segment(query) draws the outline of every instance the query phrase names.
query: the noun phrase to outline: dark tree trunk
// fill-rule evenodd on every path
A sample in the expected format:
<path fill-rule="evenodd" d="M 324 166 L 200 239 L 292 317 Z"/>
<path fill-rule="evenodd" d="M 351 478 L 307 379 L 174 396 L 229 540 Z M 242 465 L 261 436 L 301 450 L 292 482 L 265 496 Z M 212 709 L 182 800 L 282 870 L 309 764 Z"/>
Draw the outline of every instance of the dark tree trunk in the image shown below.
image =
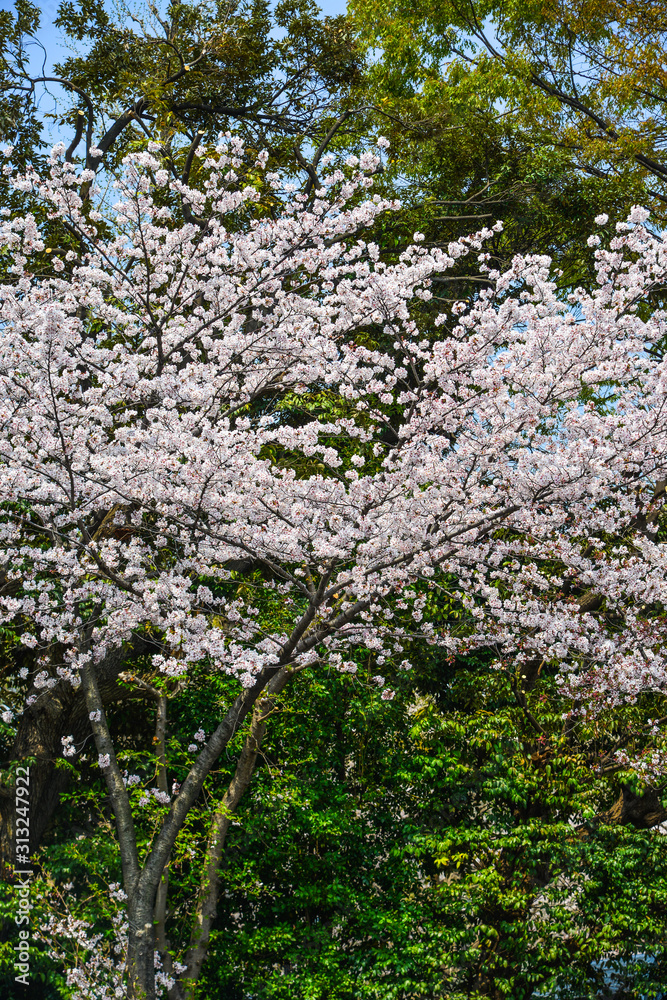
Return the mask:
<path fill-rule="evenodd" d="M 69 773 L 56 767 L 57 761 L 63 757 L 62 737 L 71 735 L 79 746 L 91 732 L 85 701 L 81 688 L 76 689 L 68 682 L 59 681 L 52 689 L 31 690 L 36 697 L 34 703 L 26 708 L 20 719 L 13 752 L 13 759 L 18 762 L 31 758 L 30 772 L 30 856 L 37 851 L 58 807 L 60 796 L 69 784 Z M 131 659 L 154 647 L 143 640 L 137 640 L 132 646 L 128 645 L 110 652 L 97 667 L 100 693 L 105 704 L 133 696 L 133 692 L 119 683 L 118 677 Z M 13 787 L 0 785 L 0 865 L 12 866 L 14 857 L 14 800 Z"/>
<path fill-rule="evenodd" d="M 598 820 L 608 824 L 632 825 L 638 829 L 649 829 L 667 821 L 667 810 L 662 806 L 659 794 L 654 790 L 649 790 L 638 796 L 633 793 L 628 786 L 624 785 L 618 799 L 610 809 L 599 815 Z"/>
<path fill-rule="evenodd" d="M 128 910 L 129 930 L 126 968 L 127 978 L 127 1000 L 155 1000 L 155 953 L 154 910 L 155 900 L 142 898 L 129 901 Z"/>

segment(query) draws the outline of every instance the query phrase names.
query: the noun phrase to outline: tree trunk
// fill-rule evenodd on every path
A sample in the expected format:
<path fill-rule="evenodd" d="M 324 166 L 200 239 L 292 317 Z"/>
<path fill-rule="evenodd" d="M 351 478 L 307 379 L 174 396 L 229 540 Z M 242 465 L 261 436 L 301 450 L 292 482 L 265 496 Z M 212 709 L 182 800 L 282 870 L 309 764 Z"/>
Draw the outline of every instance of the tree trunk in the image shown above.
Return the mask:
<path fill-rule="evenodd" d="M 128 935 L 128 947 L 126 964 L 127 986 L 127 1000 L 155 1000 L 155 941 L 153 917 L 155 901 L 151 899 L 140 898 L 136 900 L 130 900 L 128 907 L 129 930 Z"/>
<path fill-rule="evenodd" d="M 182 989 L 189 998 L 194 997 L 197 983 L 208 952 L 211 930 L 216 916 L 220 885 L 219 870 L 227 834 L 232 817 L 251 782 L 259 750 L 266 732 L 268 718 L 274 707 L 276 699 L 296 671 L 283 667 L 280 672 L 272 678 L 254 708 L 250 729 L 246 739 L 233 777 L 220 805 L 213 817 L 208 837 L 206 860 L 189 948 L 185 960 L 187 968 L 182 980 Z"/>
<path fill-rule="evenodd" d="M 72 735 L 78 746 L 90 735 L 91 730 L 83 691 L 64 681 L 59 681 L 52 689 L 29 692 L 37 697 L 33 705 L 26 708 L 20 719 L 14 745 L 12 757 L 16 761 L 32 758 L 30 773 L 31 807 L 30 820 L 30 856 L 37 851 L 57 809 L 61 793 L 68 787 L 69 772 L 57 768 L 56 763 L 62 756 L 62 737 Z M 155 646 L 137 638 L 133 644 L 111 651 L 96 667 L 101 699 L 106 704 L 136 695 L 118 682 L 118 676 L 127 665 L 128 661 Z M 13 788 L 0 785 L 0 863 L 12 867 L 14 855 L 14 799 Z"/>
<path fill-rule="evenodd" d="M 627 785 L 623 785 L 618 799 L 611 808 L 597 817 L 598 822 L 609 824 L 632 825 L 638 829 L 651 829 L 667 821 L 667 810 L 662 805 L 660 797 L 657 791 L 650 789 L 639 795 L 635 795 Z"/>

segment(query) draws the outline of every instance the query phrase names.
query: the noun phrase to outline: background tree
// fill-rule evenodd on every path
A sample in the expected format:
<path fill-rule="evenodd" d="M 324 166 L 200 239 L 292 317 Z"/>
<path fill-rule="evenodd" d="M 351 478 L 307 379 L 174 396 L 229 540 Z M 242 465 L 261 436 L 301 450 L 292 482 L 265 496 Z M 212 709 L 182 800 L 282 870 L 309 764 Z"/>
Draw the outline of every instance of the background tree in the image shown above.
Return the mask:
<path fill-rule="evenodd" d="M 376 105 L 388 111 L 398 124 L 384 128 L 392 141 L 395 179 L 400 181 L 402 195 L 415 206 L 409 224 L 425 232 L 427 240 L 446 242 L 491 219 L 502 218 L 506 227 L 494 250 L 500 267 L 506 267 L 514 253 L 549 252 L 558 263 L 563 288 L 594 281 L 594 266 L 585 244 L 595 216 L 603 211 L 621 221 L 633 203 L 647 204 L 657 221 L 664 218 L 666 192 L 664 160 L 664 26 L 661 11 L 652 3 L 420 3 L 403 5 L 382 0 L 354 0 L 349 7 L 368 54 L 367 80 Z"/>
<path fill-rule="evenodd" d="M 113 169 L 127 152 L 147 137 L 159 141 L 187 175 L 196 147 L 232 126 L 254 148 L 269 148 L 273 156 L 293 158 L 294 144 L 314 135 L 358 76 L 359 61 L 344 17 L 320 19 L 318 7 L 308 2 L 281 3 L 271 12 L 267 3 L 169 4 L 163 11 L 149 4 L 139 16 L 123 4 L 112 14 L 101 4 L 61 3 L 54 25 L 81 49 L 44 76 L 32 75 L 27 65 L 26 46 L 38 25 L 38 11 L 31 7 L 32 21 L 20 6 L 13 26 L 7 11 L 4 50 L 5 76 L 10 93 L 23 94 L 26 108 L 31 109 L 44 84 L 60 84 L 58 125 L 73 132 L 68 155 L 85 155 L 87 167 Z M 103 156 L 88 157 L 93 144 Z M 13 121 L 5 138 L 13 140 Z"/>

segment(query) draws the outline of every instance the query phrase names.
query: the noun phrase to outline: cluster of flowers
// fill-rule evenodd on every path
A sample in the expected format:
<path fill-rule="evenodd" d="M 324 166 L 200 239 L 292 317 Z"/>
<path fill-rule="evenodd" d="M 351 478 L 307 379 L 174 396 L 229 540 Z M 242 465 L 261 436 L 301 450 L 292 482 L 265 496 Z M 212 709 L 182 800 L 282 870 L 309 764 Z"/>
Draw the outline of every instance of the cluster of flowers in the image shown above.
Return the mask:
<path fill-rule="evenodd" d="M 37 930 L 37 936 L 45 944 L 55 961 L 62 963 L 67 969 L 67 985 L 73 1000 L 116 1000 L 127 996 L 127 988 L 124 976 L 128 941 L 128 921 L 124 906 L 128 898 L 119 883 L 111 883 L 106 894 L 108 914 L 113 933 L 111 939 L 105 933 L 96 933 L 89 922 L 76 916 L 71 892 L 74 887 L 71 883 L 54 890 L 44 900 L 51 912 Z M 156 998 L 167 996 L 175 980 L 163 971 L 159 956 L 156 955 Z M 176 961 L 173 968 L 176 973 L 184 971 L 184 967 Z"/>
<path fill-rule="evenodd" d="M 50 255 L 54 270 L 44 277 L 36 262 L 48 248 L 34 216 L 3 220 L 0 245 L 12 258 L 12 280 L 0 290 L 0 496 L 10 512 L 0 525 L 0 559 L 5 578 L 22 580 L 21 592 L 0 596 L 0 621 L 21 621 L 26 645 L 66 648 L 65 662 L 40 680 L 77 683 L 83 663 L 102 659 L 147 625 L 164 639 L 155 667 L 175 677 L 204 659 L 250 688 L 268 668 L 328 661 L 350 672 L 344 651 L 362 645 L 384 661 L 401 655 L 408 632 L 389 619 L 384 598 L 395 593 L 419 623 L 424 603 L 407 585 L 445 573 L 457 580 L 465 615 L 458 634 L 423 624 L 426 637 L 451 649 L 492 644 L 503 658 L 531 653 L 564 663 L 563 686 L 591 710 L 667 687 L 664 623 L 655 619 L 648 631 L 637 608 L 667 601 L 667 555 L 650 534 L 622 542 L 643 508 L 643 491 L 665 475 L 667 448 L 667 367 L 648 347 L 667 335 L 664 314 L 637 308 L 667 273 L 667 248 L 637 208 L 597 254 L 598 288 L 559 296 L 545 256 L 516 257 L 506 274 L 489 269 L 484 248 L 501 224 L 441 247 L 426 247 L 421 236 L 391 265 L 362 233 L 395 204 L 370 193 L 380 154 L 369 154 L 327 174 L 311 201 L 266 175 L 283 202 L 280 217 L 237 222 L 261 196 L 259 188 L 238 183 L 243 150 L 230 136 L 201 158 L 201 190 L 170 181 L 155 148 L 127 158 L 111 219 L 88 210 L 79 193 L 86 178 L 55 149 L 49 177 L 9 175 L 15 188 L 35 192 L 76 237 L 77 248 Z M 280 631 L 266 630 L 250 600 L 227 600 L 200 581 L 225 579 L 226 565 L 240 558 L 263 565 L 293 617 Z M 443 313 L 432 300 L 432 281 L 467 257 L 477 258 L 492 286 Z M 304 404 L 305 419 L 290 424 L 283 402 L 323 391 L 337 396 L 340 416 L 323 416 Z M 558 590 L 566 583 L 598 593 L 621 623 L 611 629 Z M 300 456 L 305 473 L 266 457 L 277 452 Z M 366 346 L 373 330 L 389 348 Z M 194 221 L 177 221 L 179 201 Z M 613 548 L 599 541 L 612 535 L 622 540 Z"/>

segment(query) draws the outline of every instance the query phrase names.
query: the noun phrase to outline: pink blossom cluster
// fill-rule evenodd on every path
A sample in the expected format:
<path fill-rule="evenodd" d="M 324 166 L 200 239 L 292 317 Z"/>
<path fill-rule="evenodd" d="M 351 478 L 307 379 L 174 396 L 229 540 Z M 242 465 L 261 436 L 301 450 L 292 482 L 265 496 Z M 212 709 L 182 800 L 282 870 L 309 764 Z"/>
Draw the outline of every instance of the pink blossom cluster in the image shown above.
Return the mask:
<path fill-rule="evenodd" d="M 96 932 L 89 922 L 76 916 L 73 905 L 72 883 L 56 887 L 52 885 L 50 894 L 43 896 L 49 915 L 37 929 L 37 936 L 48 948 L 51 956 L 62 963 L 66 970 L 66 981 L 73 1000 L 117 1000 L 126 996 L 125 968 L 128 940 L 128 921 L 124 907 L 127 897 L 119 883 L 111 883 L 108 888 L 109 917 L 112 927 L 112 937 L 102 932 Z M 165 997 L 174 983 L 173 978 L 164 972 L 159 956 L 156 951 L 155 997 Z M 174 963 L 177 970 L 183 969 L 179 963 Z"/>
<path fill-rule="evenodd" d="M 417 624 L 424 618 L 424 598 L 408 585 L 448 576 L 466 613 L 453 630 L 420 623 L 424 636 L 451 649 L 491 644 L 503 658 L 539 655 L 562 664 L 563 687 L 590 713 L 667 686 L 664 621 L 645 621 L 644 606 L 665 607 L 667 555 L 655 535 L 632 532 L 667 464 L 667 369 L 659 354 L 647 350 L 667 335 L 664 313 L 639 308 L 667 273 L 667 248 L 638 208 L 596 254 L 598 286 L 559 294 L 545 256 L 516 257 L 505 274 L 489 269 L 484 246 L 501 224 L 438 249 L 419 237 L 391 264 L 363 234 L 393 204 L 372 193 L 375 154 L 330 170 L 311 200 L 265 172 L 266 156 L 256 164 L 283 207 L 276 219 L 259 212 L 260 186 L 242 186 L 243 149 L 231 136 L 202 159 L 197 190 L 170 179 L 155 150 L 128 157 L 111 211 L 82 202 L 81 183 L 93 180 L 54 150 L 49 177 L 11 175 L 15 189 L 35 192 L 74 235 L 71 249 L 50 248 L 35 216 L 2 220 L 0 245 L 11 257 L 11 279 L 0 290 L 0 494 L 5 511 L 0 528 L 0 560 L 5 578 L 22 582 L 0 596 L 0 619 L 22 625 L 22 643 L 42 651 L 57 643 L 67 651 L 61 666 L 45 668 L 32 696 L 53 682 L 78 683 L 82 664 L 101 659 L 147 625 L 162 640 L 153 664 L 167 676 L 184 677 L 191 664 L 206 660 L 250 688 L 263 670 L 322 661 L 352 672 L 349 650 L 361 644 L 380 662 L 400 656 L 410 631 L 393 620 L 385 598 L 395 594 Z M 268 629 L 250 598 L 224 598 L 217 586 L 240 559 L 265 568 L 265 587 L 283 597 L 286 624 Z M 493 286 L 441 313 L 433 301 L 433 279 L 457 267 L 463 257 L 476 261 Z M 601 596 L 615 621 L 583 612 L 569 591 L 583 588 Z M 174 198 L 187 208 L 185 224 L 175 217 Z M 317 399 L 336 399 L 332 408 L 312 404 Z M 53 271 L 40 270 L 47 249 Z"/>

